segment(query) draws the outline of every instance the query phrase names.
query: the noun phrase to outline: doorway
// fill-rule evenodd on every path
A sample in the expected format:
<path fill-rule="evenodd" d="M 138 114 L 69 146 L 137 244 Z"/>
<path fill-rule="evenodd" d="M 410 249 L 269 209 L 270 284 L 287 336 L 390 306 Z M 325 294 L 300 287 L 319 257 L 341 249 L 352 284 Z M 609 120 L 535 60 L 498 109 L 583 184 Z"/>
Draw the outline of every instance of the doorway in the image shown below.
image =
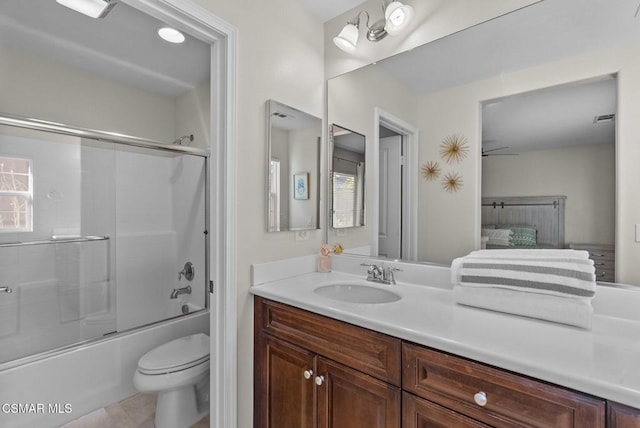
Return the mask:
<path fill-rule="evenodd" d="M 385 258 L 402 259 L 402 223 L 403 159 L 403 135 L 380 125 L 379 130 L 379 202 L 378 255 Z"/>
<path fill-rule="evenodd" d="M 376 189 L 372 198 L 372 206 L 376 207 L 374 211 L 372 243 L 375 248 L 373 254 L 392 259 L 417 260 L 417 193 L 418 149 L 419 136 L 417 128 L 401 119 L 376 108 L 375 113 L 374 158 L 374 173 L 372 178 Z"/>

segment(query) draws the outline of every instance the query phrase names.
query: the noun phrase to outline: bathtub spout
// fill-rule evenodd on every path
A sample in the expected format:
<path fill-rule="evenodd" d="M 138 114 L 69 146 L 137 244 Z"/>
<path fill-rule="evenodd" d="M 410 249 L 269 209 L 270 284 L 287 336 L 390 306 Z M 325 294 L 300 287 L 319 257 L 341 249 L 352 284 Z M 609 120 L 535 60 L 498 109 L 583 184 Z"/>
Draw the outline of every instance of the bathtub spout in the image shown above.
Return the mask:
<path fill-rule="evenodd" d="M 187 287 L 173 289 L 173 290 L 170 297 L 172 299 L 176 299 L 179 295 L 184 294 L 191 294 L 192 290 L 191 286 L 185 286 Z"/>

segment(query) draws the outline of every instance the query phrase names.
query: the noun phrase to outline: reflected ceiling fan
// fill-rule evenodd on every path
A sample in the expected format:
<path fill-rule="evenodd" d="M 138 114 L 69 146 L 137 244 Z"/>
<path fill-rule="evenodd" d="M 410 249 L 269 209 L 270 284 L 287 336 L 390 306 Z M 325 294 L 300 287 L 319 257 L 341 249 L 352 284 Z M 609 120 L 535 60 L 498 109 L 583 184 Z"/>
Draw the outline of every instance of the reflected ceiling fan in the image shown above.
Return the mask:
<path fill-rule="evenodd" d="M 501 147 L 492 149 L 485 150 L 483 147 L 482 152 L 482 157 L 493 156 L 511 156 L 518 155 L 518 153 L 495 153 L 495 152 L 508 149 L 510 148 L 507 146 L 503 146 L 505 147 Z"/>

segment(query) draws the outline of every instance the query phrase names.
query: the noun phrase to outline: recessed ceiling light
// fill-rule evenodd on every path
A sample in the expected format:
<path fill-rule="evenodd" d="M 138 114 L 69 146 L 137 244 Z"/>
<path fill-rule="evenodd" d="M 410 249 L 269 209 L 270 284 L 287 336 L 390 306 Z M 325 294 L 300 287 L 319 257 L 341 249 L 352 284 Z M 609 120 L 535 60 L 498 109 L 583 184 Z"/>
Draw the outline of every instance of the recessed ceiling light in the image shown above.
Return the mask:
<path fill-rule="evenodd" d="M 179 31 L 175 29 L 168 27 L 163 27 L 158 30 L 158 35 L 163 39 L 168 42 L 177 44 L 185 42 L 185 36 Z"/>

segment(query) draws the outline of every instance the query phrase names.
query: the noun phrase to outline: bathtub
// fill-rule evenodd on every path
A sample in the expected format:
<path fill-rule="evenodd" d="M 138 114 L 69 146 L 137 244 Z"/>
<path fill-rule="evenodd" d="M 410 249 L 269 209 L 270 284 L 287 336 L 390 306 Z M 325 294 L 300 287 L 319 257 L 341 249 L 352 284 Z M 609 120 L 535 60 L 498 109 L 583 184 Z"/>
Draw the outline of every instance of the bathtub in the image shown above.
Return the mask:
<path fill-rule="evenodd" d="M 4 428 L 54 428 L 80 417 L 92 411 L 123 399 L 136 393 L 133 383 L 133 376 L 139 358 L 150 349 L 175 338 L 200 332 L 209 334 L 209 311 L 205 310 L 150 326 L 115 335 L 111 338 L 67 350 L 46 358 L 0 371 L 0 426 Z"/>

